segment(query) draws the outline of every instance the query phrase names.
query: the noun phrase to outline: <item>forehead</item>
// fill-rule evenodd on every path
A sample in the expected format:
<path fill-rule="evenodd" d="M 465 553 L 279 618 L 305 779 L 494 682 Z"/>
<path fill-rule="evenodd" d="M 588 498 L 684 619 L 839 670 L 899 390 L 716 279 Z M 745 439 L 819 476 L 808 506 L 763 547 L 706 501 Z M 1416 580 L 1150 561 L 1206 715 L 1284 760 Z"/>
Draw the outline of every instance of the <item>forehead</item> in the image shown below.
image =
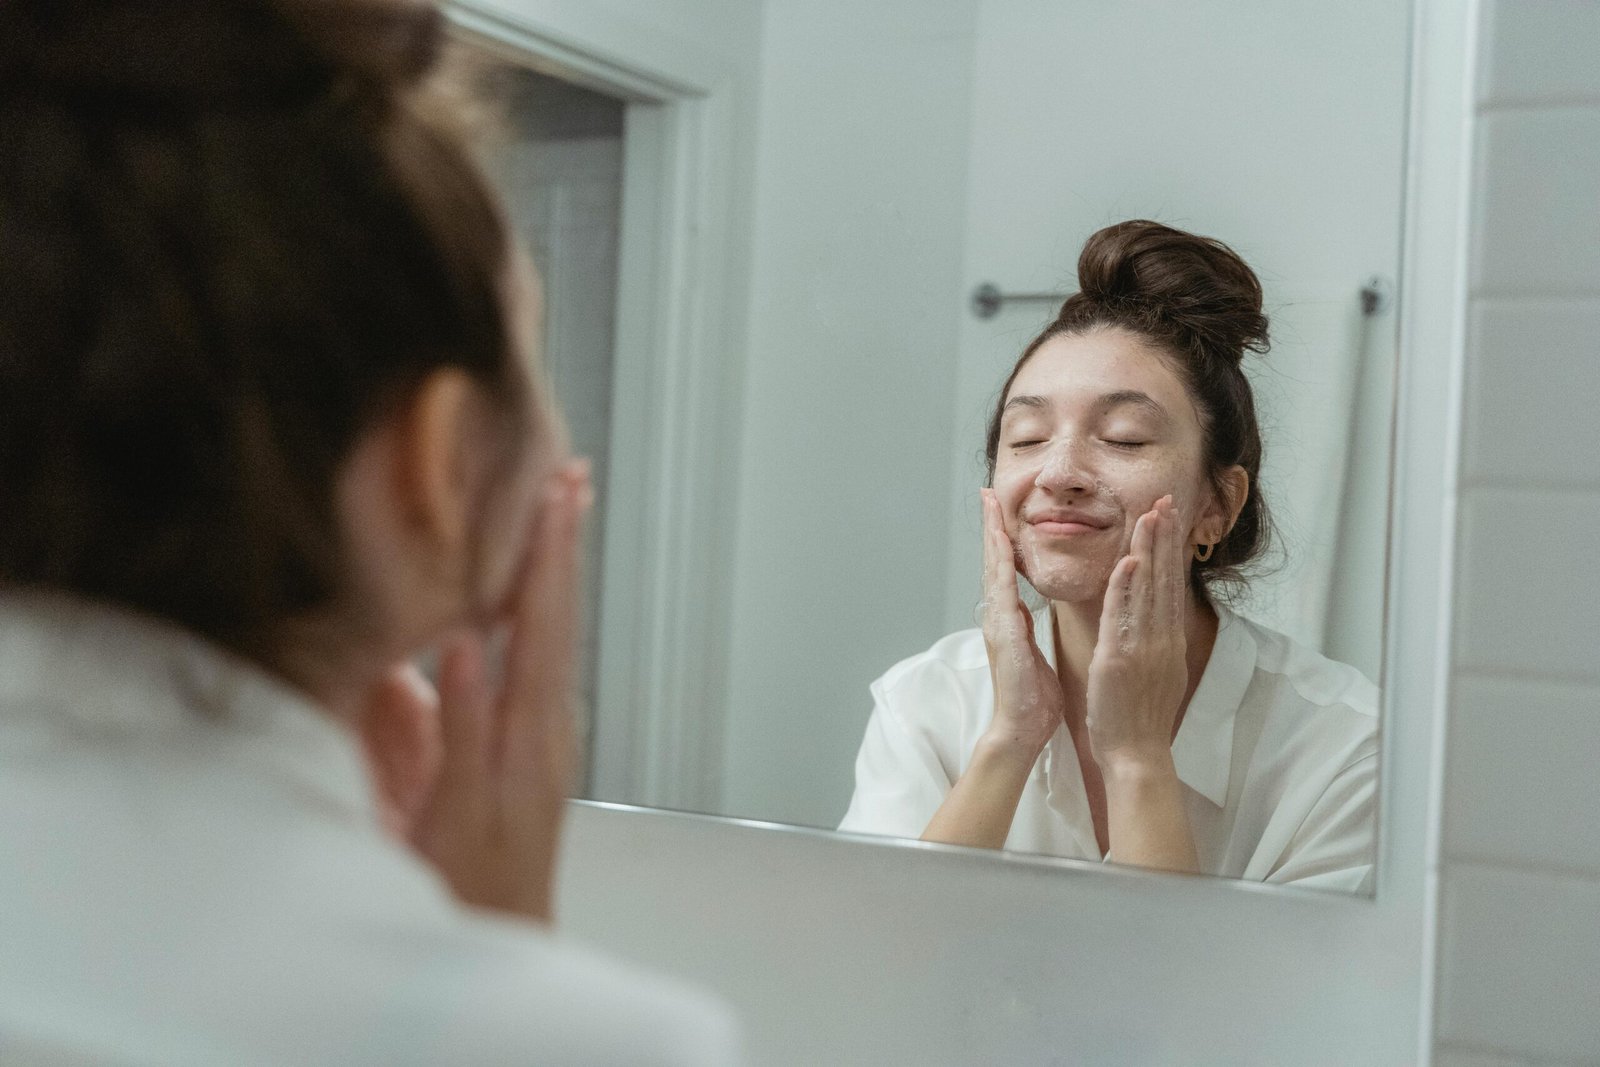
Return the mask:
<path fill-rule="evenodd" d="M 1178 417 L 1185 413 L 1197 420 L 1187 390 L 1170 360 L 1138 335 L 1114 327 L 1081 334 L 1056 336 L 1043 343 L 1016 374 L 1006 398 L 1024 395 L 1040 396 L 1056 407 L 1072 408 L 1091 404 L 1108 393 L 1143 392 Z"/>

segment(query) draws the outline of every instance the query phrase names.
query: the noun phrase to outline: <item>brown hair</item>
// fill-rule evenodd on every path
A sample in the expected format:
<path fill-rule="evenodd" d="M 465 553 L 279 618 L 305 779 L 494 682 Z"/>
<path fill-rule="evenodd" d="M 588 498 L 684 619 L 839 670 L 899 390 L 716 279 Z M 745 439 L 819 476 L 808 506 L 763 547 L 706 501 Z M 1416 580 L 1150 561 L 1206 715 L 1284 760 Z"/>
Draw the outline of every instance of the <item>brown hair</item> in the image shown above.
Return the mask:
<path fill-rule="evenodd" d="M 458 366 L 485 384 L 512 421 L 530 417 L 504 309 L 508 232 L 438 75 L 445 25 L 433 4 L 391 0 L 6 0 L 0 11 L 0 587 L 66 590 L 165 617 L 238 649 L 258 653 L 288 620 L 326 605 L 342 592 L 342 550 L 332 497 L 337 473 L 360 434 L 436 367 Z"/>
<path fill-rule="evenodd" d="M 1130 220 L 1097 231 L 1085 244 L 1078 262 L 1079 291 L 1065 300 L 1054 320 L 1027 346 L 1008 377 L 989 421 L 986 443 L 987 474 L 992 481 L 997 456 L 1003 408 L 1016 375 L 1038 349 L 1052 338 L 1117 327 L 1139 335 L 1167 357 L 1180 375 L 1199 416 L 1205 439 L 1204 469 L 1214 491 L 1225 500 L 1222 475 L 1229 467 L 1241 466 L 1249 476 L 1249 492 L 1235 524 L 1206 561 L 1195 561 L 1191 574 L 1197 593 L 1228 583 L 1243 584 L 1247 566 L 1264 555 L 1271 541 L 1272 523 L 1259 483 L 1263 448 L 1251 387 L 1241 367 L 1244 353 L 1269 351 L 1268 327 L 1259 280 L 1245 262 L 1224 243 L 1146 220 Z"/>

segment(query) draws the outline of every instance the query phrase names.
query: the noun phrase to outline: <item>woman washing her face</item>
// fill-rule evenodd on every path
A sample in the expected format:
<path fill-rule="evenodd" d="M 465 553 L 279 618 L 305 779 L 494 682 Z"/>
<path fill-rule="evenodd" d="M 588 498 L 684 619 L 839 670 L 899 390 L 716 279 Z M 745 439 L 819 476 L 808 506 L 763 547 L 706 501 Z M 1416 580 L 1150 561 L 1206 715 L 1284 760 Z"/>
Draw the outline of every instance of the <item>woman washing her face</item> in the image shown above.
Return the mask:
<path fill-rule="evenodd" d="M 857 762 L 857 787 L 841 829 L 1274 882 L 1357 890 L 1371 878 L 1374 836 L 1377 690 L 1359 674 L 1231 612 L 1212 594 L 1264 551 L 1271 527 L 1258 483 L 1262 450 L 1251 390 L 1239 364 L 1246 350 L 1265 351 L 1267 327 L 1258 280 L 1237 254 L 1215 241 L 1142 220 L 1100 230 L 1085 246 L 1079 264 L 1080 289 L 1018 360 L 991 421 L 986 448 L 992 484 L 982 491 L 984 554 L 983 627 L 951 635 L 889 671 L 873 685 L 876 704 Z M 1048 601 L 1031 614 L 1017 595 L 1019 573 Z"/>

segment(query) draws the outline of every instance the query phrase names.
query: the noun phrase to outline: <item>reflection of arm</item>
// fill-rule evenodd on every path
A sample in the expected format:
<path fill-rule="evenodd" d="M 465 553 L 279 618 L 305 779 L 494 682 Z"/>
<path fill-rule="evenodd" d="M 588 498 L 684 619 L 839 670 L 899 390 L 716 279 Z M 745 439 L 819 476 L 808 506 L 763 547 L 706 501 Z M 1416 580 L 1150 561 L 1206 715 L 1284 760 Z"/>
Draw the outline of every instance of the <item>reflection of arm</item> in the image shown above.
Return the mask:
<path fill-rule="evenodd" d="M 1266 877 L 1266 882 L 1355 892 L 1364 890 L 1370 883 L 1375 854 L 1377 753 L 1365 754 L 1336 775 L 1296 831 L 1274 870 Z"/>
<path fill-rule="evenodd" d="M 1183 789 L 1168 748 L 1157 761 L 1108 761 L 1110 765 L 1102 767 L 1106 793 L 1109 842 L 1117 863 L 1162 870 L 1193 873 L 1199 871 L 1199 862 L 1184 806 Z"/>
<path fill-rule="evenodd" d="M 985 735 L 977 744 L 971 761 L 922 833 L 923 840 L 987 848 L 1002 848 L 1008 835 L 1027 778 L 1040 752 L 1032 744 L 1020 744 L 1011 739 Z"/>

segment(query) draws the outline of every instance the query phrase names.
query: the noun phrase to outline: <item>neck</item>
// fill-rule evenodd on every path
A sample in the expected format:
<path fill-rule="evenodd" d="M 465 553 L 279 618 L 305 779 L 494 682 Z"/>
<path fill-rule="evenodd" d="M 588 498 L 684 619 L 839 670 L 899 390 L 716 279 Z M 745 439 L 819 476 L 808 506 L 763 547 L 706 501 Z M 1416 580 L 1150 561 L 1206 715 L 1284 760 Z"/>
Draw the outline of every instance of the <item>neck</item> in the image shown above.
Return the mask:
<path fill-rule="evenodd" d="M 373 690 L 400 657 L 400 653 L 376 648 L 376 642 L 350 641 L 352 626 L 348 623 L 320 619 L 301 621 L 288 627 L 271 667 L 335 719 L 349 725 L 355 725 L 363 715 Z"/>

